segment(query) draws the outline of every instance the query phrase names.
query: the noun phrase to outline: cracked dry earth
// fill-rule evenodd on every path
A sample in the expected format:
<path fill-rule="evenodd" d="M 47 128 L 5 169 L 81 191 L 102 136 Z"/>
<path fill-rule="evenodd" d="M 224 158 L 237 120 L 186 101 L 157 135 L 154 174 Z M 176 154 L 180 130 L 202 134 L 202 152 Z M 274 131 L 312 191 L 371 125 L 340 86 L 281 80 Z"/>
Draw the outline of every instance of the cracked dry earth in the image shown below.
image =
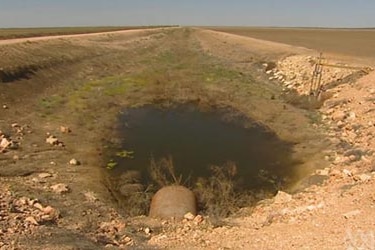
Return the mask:
<path fill-rule="evenodd" d="M 54 151 L 53 158 L 41 156 L 49 165 L 35 171 L 23 171 L 15 175 L 1 176 L 0 190 L 0 249 L 192 249 L 375 249 L 375 179 L 374 156 L 375 132 L 375 71 L 350 79 L 346 77 L 358 73 L 344 68 L 325 71 L 324 83 L 330 83 L 326 90 L 329 95 L 320 108 L 314 125 L 317 131 L 324 131 L 332 146 L 325 151 L 325 165 L 304 180 L 292 190 L 279 191 L 274 198 L 261 201 L 254 208 L 243 208 L 238 214 L 217 223 L 206 217 L 202 219 L 188 218 L 181 222 L 161 221 L 145 218 L 125 218 L 109 205 L 109 200 L 103 199 L 107 193 L 92 186 L 82 187 L 75 183 L 77 176 L 91 170 L 85 164 L 79 165 L 79 161 L 72 159 L 73 152 L 66 156 L 62 151 L 65 145 L 51 135 L 43 135 Z M 255 48 L 267 58 L 271 55 L 276 59 L 276 67 L 270 71 L 265 68 L 263 74 L 271 81 L 284 87 L 285 91 L 294 90 L 302 96 L 308 92 L 313 66 L 310 61 L 317 55 L 315 51 L 223 33 L 203 30 L 195 30 L 199 34 L 200 44 L 206 53 L 235 62 L 242 60 L 247 48 Z M 14 150 L 13 161 L 17 161 L 20 154 L 17 142 L 28 139 L 27 134 L 33 134 L 33 128 L 22 124 L 9 124 L 11 130 L 0 134 L 2 150 Z M 68 143 L 77 139 L 69 139 L 71 132 L 66 128 L 60 128 L 58 139 Z M 33 197 L 35 191 L 46 194 L 40 199 Z M 13 165 L 3 165 L 0 157 L 1 168 L 11 168 Z M 4 103 L 3 109 L 7 110 L 13 107 Z M 79 206 L 70 199 L 75 196 L 74 201 L 81 200 Z M 245 67 L 239 63 L 238 68 Z"/>

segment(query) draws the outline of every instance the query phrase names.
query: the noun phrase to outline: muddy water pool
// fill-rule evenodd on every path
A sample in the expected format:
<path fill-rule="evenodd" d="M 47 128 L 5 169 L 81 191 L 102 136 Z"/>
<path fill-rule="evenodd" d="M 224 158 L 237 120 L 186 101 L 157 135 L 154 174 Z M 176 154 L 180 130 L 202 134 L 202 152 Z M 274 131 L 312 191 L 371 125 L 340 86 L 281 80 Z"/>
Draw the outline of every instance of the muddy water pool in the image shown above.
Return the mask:
<path fill-rule="evenodd" d="M 116 166 L 112 171 L 113 175 L 118 176 L 122 173 L 131 170 L 140 171 L 144 183 L 150 182 L 149 172 L 151 159 L 157 160 L 167 157 L 172 157 L 176 175 L 193 184 L 200 177 L 206 178 L 212 174 L 210 166 L 222 166 L 229 162 L 235 163 L 237 170 L 236 181 L 243 187 L 247 189 L 261 188 L 265 185 L 282 185 L 293 179 L 295 169 L 299 162 L 292 158 L 292 145 L 279 139 L 272 131 L 250 119 L 229 109 L 206 108 L 203 110 L 193 105 L 182 105 L 169 108 L 163 108 L 151 105 L 125 110 L 120 119 L 120 130 L 123 143 L 120 149 L 131 153 L 130 157 L 116 157 Z"/>

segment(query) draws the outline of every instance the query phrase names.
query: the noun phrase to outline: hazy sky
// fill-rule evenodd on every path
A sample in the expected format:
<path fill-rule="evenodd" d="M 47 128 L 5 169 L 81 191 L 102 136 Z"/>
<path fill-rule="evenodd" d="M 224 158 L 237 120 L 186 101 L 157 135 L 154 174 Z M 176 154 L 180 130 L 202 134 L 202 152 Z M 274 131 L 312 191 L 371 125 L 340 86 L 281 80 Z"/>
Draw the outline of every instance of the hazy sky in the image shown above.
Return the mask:
<path fill-rule="evenodd" d="M 83 26 L 132 25 L 213 25 L 278 26 L 304 26 L 337 27 L 375 27 L 375 0 L 187 0 L 183 1 L 173 0 L 0 0 L 0 27 Z"/>

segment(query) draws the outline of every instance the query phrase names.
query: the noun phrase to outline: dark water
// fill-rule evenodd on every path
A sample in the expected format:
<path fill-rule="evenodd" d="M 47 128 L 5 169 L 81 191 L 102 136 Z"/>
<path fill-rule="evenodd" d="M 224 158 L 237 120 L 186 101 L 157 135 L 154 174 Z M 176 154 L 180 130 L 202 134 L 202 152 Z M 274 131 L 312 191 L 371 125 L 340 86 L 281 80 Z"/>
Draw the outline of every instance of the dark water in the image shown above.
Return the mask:
<path fill-rule="evenodd" d="M 264 178 L 275 180 L 291 179 L 297 162 L 291 159 L 292 148 L 290 144 L 280 141 L 276 135 L 253 121 L 238 115 L 233 116 L 234 112 L 227 110 L 217 110 L 201 111 L 191 105 L 180 106 L 170 109 L 162 109 L 151 105 L 127 110 L 120 119 L 121 123 L 120 129 L 123 136 L 123 149 L 134 152 L 134 159 L 115 159 L 120 164 L 112 171 L 116 176 L 127 170 L 140 170 L 146 180 L 152 156 L 155 160 L 165 157 L 172 156 L 176 174 L 186 178 L 190 175 L 192 182 L 198 177 L 206 177 L 210 175 L 210 165 L 216 165 L 220 166 L 230 161 L 236 164 L 238 172 L 238 180 L 245 188 L 253 188 L 263 184 Z"/>

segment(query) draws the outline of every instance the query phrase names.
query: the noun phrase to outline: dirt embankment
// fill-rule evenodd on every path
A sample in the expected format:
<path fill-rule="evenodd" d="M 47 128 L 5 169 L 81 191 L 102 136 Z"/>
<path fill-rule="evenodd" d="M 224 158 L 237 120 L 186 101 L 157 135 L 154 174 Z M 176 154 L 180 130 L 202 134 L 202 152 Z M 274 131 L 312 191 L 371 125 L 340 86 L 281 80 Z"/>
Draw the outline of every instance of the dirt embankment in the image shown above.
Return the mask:
<path fill-rule="evenodd" d="M 332 85 L 332 98 L 327 100 L 316 116 L 284 102 L 280 90 L 306 86 L 309 76 L 295 76 L 293 84 L 269 78 L 281 71 L 285 79 L 292 77 L 290 72 L 301 73 L 300 64 L 313 68 L 307 57 L 315 55 L 314 51 L 285 45 L 209 31 L 182 28 L 117 34 L 107 34 L 70 39 L 63 38 L 6 45 L 1 46 L 3 79 L 0 85 L 0 126 L 4 152 L 0 153 L 0 176 L 1 180 L 0 207 L 0 248 L 55 249 L 86 248 L 92 249 L 133 247 L 137 248 L 274 249 L 341 249 L 347 247 L 372 247 L 374 207 L 373 142 L 374 127 L 372 123 L 373 87 L 374 73 L 370 74 L 355 82 L 349 81 Z M 275 198 L 262 201 L 254 208 L 245 208 L 236 216 L 221 221 L 206 217 L 200 221 L 187 219 L 183 222 L 157 221 L 143 217 L 125 218 L 117 208 L 103 177 L 105 163 L 106 146 L 117 146 L 119 141 L 115 134 L 116 115 L 125 107 L 157 102 L 192 102 L 204 105 L 230 106 L 266 125 L 281 138 L 294 143 L 294 156 L 304 162 L 302 169 L 322 168 L 306 181 L 314 184 L 294 194 L 279 192 Z M 343 71 L 329 77 L 334 82 L 352 72 Z M 17 68 L 29 68 L 30 65 L 38 65 L 24 74 L 17 73 Z M 272 75 L 266 73 L 268 65 L 276 67 Z"/>

